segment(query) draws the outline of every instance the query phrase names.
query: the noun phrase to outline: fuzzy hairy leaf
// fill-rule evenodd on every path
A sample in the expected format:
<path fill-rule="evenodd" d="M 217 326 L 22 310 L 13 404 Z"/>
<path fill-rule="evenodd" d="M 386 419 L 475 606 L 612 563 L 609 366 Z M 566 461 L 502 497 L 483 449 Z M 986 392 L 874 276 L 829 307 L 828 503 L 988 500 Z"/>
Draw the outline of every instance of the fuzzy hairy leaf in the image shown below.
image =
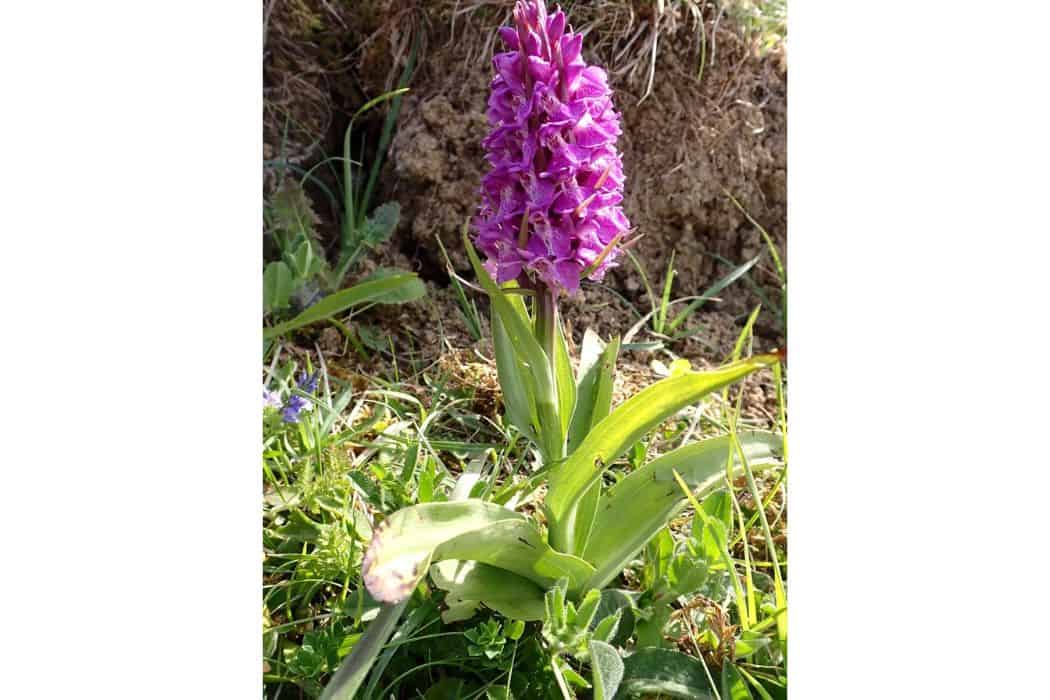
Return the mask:
<path fill-rule="evenodd" d="M 362 227 L 361 234 L 362 242 L 369 247 L 374 248 L 380 245 L 390 238 L 396 227 L 400 217 L 400 205 L 396 202 L 388 202 L 378 206 Z"/>
<path fill-rule="evenodd" d="M 575 553 L 576 506 L 586 491 L 601 475 L 608 466 L 650 430 L 685 407 L 759 369 L 777 363 L 777 355 L 766 354 L 728 364 L 713 370 L 697 372 L 689 371 L 664 379 L 637 393 L 593 427 L 582 443 L 567 459 L 552 470 L 545 507 L 551 527 L 551 544 L 560 551 Z"/>
<path fill-rule="evenodd" d="M 700 661 L 695 658 L 676 651 L 652 648 L 645 648 L 636 652 L 624 660 L 624 674 L 615 700 L 625 700 L 649 694 L 666 696 L 688 700 L 714 700 L 714 695 Z"/>
<path fill-rule="evenodd" d="M 732 452 L 734 471 L 742 470 L 742 465 L 731 444 L 731 436 L 727 435 L 687 445 L 667 453 L 630 474 L 612 487 L 601 497 L 591 536 L 582 557 L 596 566 L 595 577 L 586 585 L 601 588 L 608 584 L 631 560 L 686 504 L 685 495 L 672 476 L 676 469 L 693 491 L 701 491 L 698 500 L 723 482 L 726 465 Z M 751 467 L 757 470 L 777 464 L 782 453 L 783 440 L 772 432 L 751 431 L 738 434 L 740 445 Z"/>
<path fill-rule="evenodd" d="M 594 700 L 612 700 L 616 693 L 624 676 L 624 663 L 618 651 L 608 643 L 596 640 L 590 640 L 589 647 L 591 660 L 593 695 Z"/>
<path fill-rule="evenodd" d="M 263 292 L 264 312 L 270 312 L 288 307 L 291 295 L 294 290 L 292 271 L 284 261 L 277 261 L 267 265 L 264 271 L 263 280 Z"/>
<path fill-rule="evenodd" d="M 419 504 L 397 511 L 375 529 L 363 562 L 363 577 L 368 590 L 378 601 L 397 602 L 407 597 L 426 573 L 430 563 L 450 559 L 476 561 L 512 572 L 547 588 L 562 576 L 577 586 L 594 573 L 594 568 L 581 559 L 554 551 L 546 542 L 535 525 L 522 515 L 498 505 L 477 500 Z"/>

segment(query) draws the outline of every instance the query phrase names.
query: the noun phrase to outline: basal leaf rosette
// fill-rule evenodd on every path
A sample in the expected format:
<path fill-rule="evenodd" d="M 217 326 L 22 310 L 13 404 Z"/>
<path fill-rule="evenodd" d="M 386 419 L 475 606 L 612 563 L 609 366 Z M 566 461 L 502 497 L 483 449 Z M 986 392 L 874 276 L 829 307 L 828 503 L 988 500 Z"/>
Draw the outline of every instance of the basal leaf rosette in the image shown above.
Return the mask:
<path fill-rule="evenodd" d="M 487 114 L 491 130 L 483 143 L 490 168 L 482 181 L 480 210 L 475 221 L 477 246 L 488 256 L 487 268 L 499 284 L 514 280 L 525 287 L 543 286 L 570 294 L 577 292 L 582 275 L 600 281 L 619 255 L 618 247 L 631 226 L 622 210 L 624 175 L 616 141 L 621 131 L 619 114 L 615 111 L 604 69 L 586 65 L 581 56 L 582 35 L 572 32 L 561 9 L 549 16 L 543 0 L 518 1 L 514 11 L 514 26 L 500 28 L 500 35 L 508 51 L 493 56 L 494 72 Z"/>

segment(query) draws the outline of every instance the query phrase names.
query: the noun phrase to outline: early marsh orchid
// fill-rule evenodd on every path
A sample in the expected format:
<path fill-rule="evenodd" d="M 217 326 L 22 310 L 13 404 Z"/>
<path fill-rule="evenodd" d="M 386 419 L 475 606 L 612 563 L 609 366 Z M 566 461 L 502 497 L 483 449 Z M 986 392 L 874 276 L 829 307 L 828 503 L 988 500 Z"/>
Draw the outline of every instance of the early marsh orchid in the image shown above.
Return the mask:
<path fill-rule="evenodd" d="M 545 287 L 554 292 L 576 293 L 582 275 L 598 281 L 614 263 L 629 223 L 622 210 L 624 175 L 616 141 L 620 133 L 620 115 L 614 110 L 604 69 L 586 65 L 581 57 L 582 35 L 572 32 L 561 9 L 549 16 L 544 0 L 518 1 L 514 11 L 515 26 L 498 30 L 508 52 L 496 54 L 487 117 L 492 130 L 484 142 L 490 167 L 481 184 L 482 203 L 476 221 L 476 244 L 488 257 L 487 268 L 499 284 L 514 280 L 524 287 Z"/>

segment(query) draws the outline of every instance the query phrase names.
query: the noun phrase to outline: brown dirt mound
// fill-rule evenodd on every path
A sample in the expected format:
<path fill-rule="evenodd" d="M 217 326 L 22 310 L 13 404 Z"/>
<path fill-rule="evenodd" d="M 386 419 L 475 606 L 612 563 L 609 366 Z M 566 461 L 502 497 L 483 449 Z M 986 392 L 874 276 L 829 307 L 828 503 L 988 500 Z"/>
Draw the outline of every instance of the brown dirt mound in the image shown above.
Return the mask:
<path fill-rule="evenodd" d="M 480 144 L 488 129 L 484 115 L 497 27 L 508 20 L 511 3 L 488 0 L 333 2 L 326 0 L 271 0 L 267 6 L 265 143 L 270 158 L 281 154 L 304 167 L 341 152 L 342 135 L 353 113 L 363 102 L 394 87 L 416 33 L 422 31 L 418 68 L 403 103 L 398 126 L 373 204 L 393 199 L 402 205 L 401 221 L 391 244 L 363 264 L 362 275 L 377 265 L 414 269 L 428 279 L 431 295 L 417 308 L 378 315 L 409 313 L 389 329 L 400 339 L 439 354 L 433 335 L 463 348 L 471 345 L 446 277 L 435 237 L 440 235 L 458 271 L 471 278 L 459 236 L 463 223 L 475 213 L 484 160 Z M 585 59 L 607 67 L 624 121 L 621 141 L 627 178 L 625 210 L 637 231 L 645 235 L 634 249 L 654 287 L 660 286 L 671 250 L 676 250 L 674 297 L 700 293 L 730 269 L 715 256 L 737 264 L 763 253 L 752 275 L 773 303 L 779 303 L 778 285 L 759 232 L 731 202 L 728 192 L 772 235 L 783 255 L 786 231 L 786 61 L 783 46 L 761 57 L 733 24 L 706 6 L 702 22 L 679 9 L 689 3 L 666 3 L 665 14 L 655 17 L 651 1 L 605 0 L 592 3 L 565 2 L 572 26 L 586 32 Z M 635 267 L 625 258 L 605 279 L 606 288 L 591 286 L 563 307 L 577 342 L 588 325 L 604 337 L 625 333 L 637 318 L 618 294 L 646 312 L 645 291 Z M 724 301 L 711 304 L 691 322 L 704 325 L 704 333 L 672 347 L 681 357 L 716 362 L 726 358 L 745 315 L 760 300 L 741 280 L 719 294 Z M 379 108 L 358 121 L 367 148 L 373 147 L 385 110 Z M 764 312 L 756 326 L 763 349 L 784 344 L 780 333 Z M 320 230 L 334 239 L 336 214 L 320 207 Z M 696 73 L 704 55 L 703 75 Z"/>

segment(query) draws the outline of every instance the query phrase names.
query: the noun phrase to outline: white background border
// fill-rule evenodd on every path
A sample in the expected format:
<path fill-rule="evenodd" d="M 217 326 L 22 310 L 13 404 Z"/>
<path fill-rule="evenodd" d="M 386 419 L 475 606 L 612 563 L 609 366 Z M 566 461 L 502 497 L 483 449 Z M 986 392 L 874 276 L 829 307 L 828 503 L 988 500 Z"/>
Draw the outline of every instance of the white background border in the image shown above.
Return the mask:
<path fill-rule="evenodd" d="M 6 396 L 1 454 L 7 544 L 0 587 L 6 610 L 5 697 L 107 696 L 115 698 L 258 697 L 260 693 L 259 372 L 261 175 L 261 7 L 238 3 L 192 2 L 166 4 L 112 3 L 17 3 L 0 18 L 0 65 L 4 65 L 2 295 L 5 324 L 0 347 Z M 1050 21 L 1045 4 L 923 3 L 816 3 L 794 0 L 789 8 L 790 548 L 790 688 L 794 698 L 998 697 L 1039 693 L 1041 668 L 1024 663 L 1044 648 L 1047 466 L 1046 289 L 1048 177 L 1045 33 Z"/>

